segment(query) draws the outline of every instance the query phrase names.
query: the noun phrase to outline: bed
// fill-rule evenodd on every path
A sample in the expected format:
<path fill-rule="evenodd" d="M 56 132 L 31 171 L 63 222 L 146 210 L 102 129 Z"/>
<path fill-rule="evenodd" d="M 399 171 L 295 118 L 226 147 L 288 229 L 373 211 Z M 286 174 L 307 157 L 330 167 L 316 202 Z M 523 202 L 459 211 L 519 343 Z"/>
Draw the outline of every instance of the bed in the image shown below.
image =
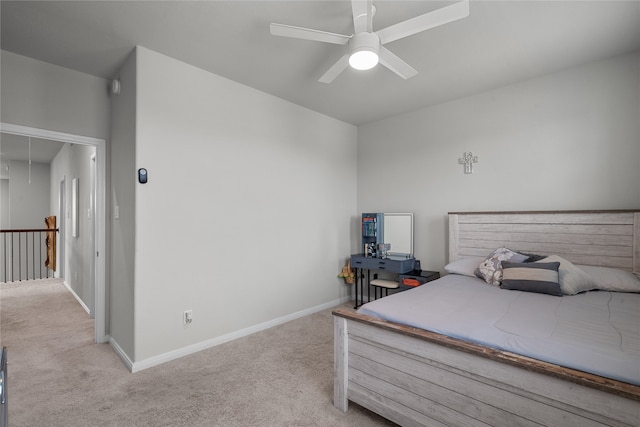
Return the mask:
<path fill-rule="evenodd" d="M 598 366 L 598 353 L 585 365 L 580 357 L 567 357 L 559 350 L 560 360 L 537 355 L 535 339 L 529 346 L 534 352 L 532 356 L 454 335 L 450 336 L 415 326 L 402 314 L 397 322 L 370 313 L 367 303 L 358 312 L 342 309 L 334 311 L 334 406 L 346 412 L 350 400 L 404 426 L 602 426 L 640 426 L 640 346 L 636 316 L 617 326 L 628 331 L 623 340 L 627 358 L 623 360 L 614 354 L 605 355 L 599 371 L 584 366 Z M 508 248 L 521 253 L 559 257 L 571 266 L 578 265 L 584 271 L 612 268 L 620 272 L 640 271 L 640 210 L 618 211 L 582 211 L 449 213 L 449 266 L 465 262 L 475 257 L 481 260 L 497 248 Z M 561 297 L 502 289 L 487 284 L 495 293 L 510 298 L 525 294 L 570 307 L 598 300 L 607 307 L 619 305 L 637 316 L 640 294 L 599 289 Z M 375 301 L 371 309 L 374 314 L 385 308 L 378 307 L 384 300 L 417 299 L 420 293 L 452 286 L 458 274 L 450 274 L 420 288 Z M 464 290 L 474 278 L 461 275 L 469 283 L 458 285 Z M 471 302 L 484 301 L 473 295 L 468 298 Z M 516 316 L 503 325 L 519 323 Z M 611 334 L 605 331 L 603 335 L 606 343 Z M 527 347 L 517 342 L 513 348 Z M 587 328 L 596 329 L 595 324 L 587 324 Z M 466 334 L 468 327 L 457 329 Z M 555 342 L 551 349 L 563 345 Z M 546 264 L 547 258 L 536 261 Z"/>

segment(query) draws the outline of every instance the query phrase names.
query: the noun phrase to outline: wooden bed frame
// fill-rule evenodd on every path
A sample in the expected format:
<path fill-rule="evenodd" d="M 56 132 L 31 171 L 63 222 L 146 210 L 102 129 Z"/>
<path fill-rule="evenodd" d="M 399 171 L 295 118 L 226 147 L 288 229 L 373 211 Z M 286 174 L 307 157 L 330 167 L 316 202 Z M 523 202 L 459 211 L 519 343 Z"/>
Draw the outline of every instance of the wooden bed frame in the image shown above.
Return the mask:
<path fill-rule="evenodd" d="M 403 426 L 585 426 L 640 426 L 640 386 L 621 382 L 406 326 L 340 309 L 334 312 L 334 405 L 344 411 L 348 410 L 348 401 L 352 401 Z M 498 247 L 505 246 L 518 251 L 540 254 L 556 254 L 576 264 L 601 266 L 640 271 L 640 210 L 616 211 L 493 212 L 489 213 L 449 213 L 449 261 L 466 256 L 485 256 Z"/>

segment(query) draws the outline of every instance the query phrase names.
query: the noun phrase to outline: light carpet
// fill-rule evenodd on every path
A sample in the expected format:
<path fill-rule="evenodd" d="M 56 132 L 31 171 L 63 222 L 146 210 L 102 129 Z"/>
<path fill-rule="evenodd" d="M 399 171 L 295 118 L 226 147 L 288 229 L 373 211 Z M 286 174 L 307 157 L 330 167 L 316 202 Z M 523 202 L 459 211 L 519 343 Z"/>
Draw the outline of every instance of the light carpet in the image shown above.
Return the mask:
<path fill-rule="evenodd" d="M 333 406 L 333 325 L 330 309 L 133 374 L 128 371 L 109 345 L 93 343 L 94 322 L 59 280 L 35 281 L 0 285 L 0 343 L 8 348 L 9 372 L 9 422 L 11 426 L 355 426 L 390 426 L 394 424 L 353 403 L 345 414 Z"/>

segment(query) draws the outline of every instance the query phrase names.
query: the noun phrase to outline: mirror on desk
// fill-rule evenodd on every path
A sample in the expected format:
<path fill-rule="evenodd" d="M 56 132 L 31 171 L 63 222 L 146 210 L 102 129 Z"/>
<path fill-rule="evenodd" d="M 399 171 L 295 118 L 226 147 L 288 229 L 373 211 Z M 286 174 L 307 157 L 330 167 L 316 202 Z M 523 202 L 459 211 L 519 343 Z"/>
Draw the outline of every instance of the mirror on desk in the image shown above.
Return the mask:
<path fill-rule="evenodd" d="M 384 213 L 384 229 L 383 233 L 384 239 L 384 243 L 390 244 L 390 249 L 387 254 L 390 257 L 399 257 L 404 258 L 413 257 L 414 252 L 413 233 L 413 213 Z"/>

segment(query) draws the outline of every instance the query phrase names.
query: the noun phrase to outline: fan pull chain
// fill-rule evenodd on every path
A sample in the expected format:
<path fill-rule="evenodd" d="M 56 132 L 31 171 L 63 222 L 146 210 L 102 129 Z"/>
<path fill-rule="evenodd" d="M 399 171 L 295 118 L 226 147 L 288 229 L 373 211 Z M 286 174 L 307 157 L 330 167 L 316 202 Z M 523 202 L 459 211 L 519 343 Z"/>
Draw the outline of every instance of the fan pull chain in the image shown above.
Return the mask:
<path fill-rule="evenodd" d="M 31 138 L 29 135 L 29 146 L 28 144 L 29 152 L 29 159 L 28 178 L 28 183 L 31 184 L 31 162 L 32 164 L 31 157 Z"/>

